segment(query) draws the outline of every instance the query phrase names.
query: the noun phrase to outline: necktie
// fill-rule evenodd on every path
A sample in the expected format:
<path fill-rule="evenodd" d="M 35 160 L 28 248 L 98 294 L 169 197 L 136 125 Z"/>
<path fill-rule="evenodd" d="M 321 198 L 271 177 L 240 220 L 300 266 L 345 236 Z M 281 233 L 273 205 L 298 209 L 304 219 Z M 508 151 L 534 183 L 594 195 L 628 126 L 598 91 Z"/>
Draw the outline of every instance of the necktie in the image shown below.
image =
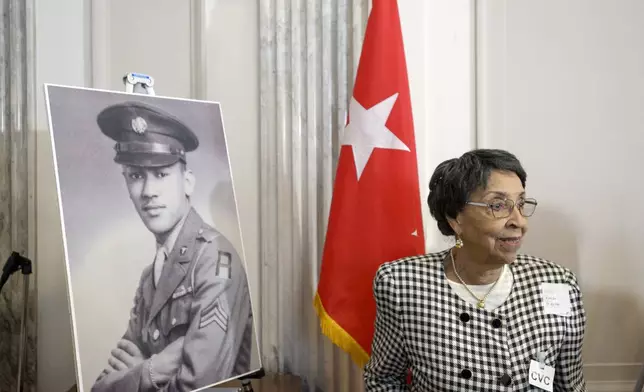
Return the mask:
<path fill-rule="evenodd" d="M 161 246 L 157 250 L 154 261 L 154 277 L 155 287 L 157 286 L 161 275 L 166 257 L 165 247 Z"/>

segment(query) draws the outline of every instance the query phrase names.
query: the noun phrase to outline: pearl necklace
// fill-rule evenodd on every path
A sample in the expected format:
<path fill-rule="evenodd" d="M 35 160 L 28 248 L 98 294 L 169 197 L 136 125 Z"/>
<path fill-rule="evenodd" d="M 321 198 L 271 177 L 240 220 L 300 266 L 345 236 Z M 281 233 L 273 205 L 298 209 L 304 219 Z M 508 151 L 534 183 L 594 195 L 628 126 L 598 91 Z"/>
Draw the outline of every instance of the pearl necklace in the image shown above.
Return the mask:
<path fill-rule="evenodd" d="M 500 280 L 506 267 L 504 265 L 504 269 L 497 279 L 484 296 L 480 298 L 470 289 L 460 276 L 457 271 L 453 254 L 453 249 L 450 250 L 450 256 L 455 275 L 461 283 L 466 289 L 477 301 L 477 308 L 485 308 L 485 302 L 487 298 Z"/>

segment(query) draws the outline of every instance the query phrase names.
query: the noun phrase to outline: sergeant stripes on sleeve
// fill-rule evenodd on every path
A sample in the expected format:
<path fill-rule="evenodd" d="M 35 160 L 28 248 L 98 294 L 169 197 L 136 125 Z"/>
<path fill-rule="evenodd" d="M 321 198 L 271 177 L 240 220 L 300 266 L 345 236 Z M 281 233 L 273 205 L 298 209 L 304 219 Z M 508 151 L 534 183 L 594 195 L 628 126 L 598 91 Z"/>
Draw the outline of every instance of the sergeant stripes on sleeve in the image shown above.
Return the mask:
<path fill-rule="evenodd" d="M 227 331 L 229 316 L 229 310 L 228 303 L 224 295 L 220 295 L 215 302 L 201 311 L 199 327 L 200 329 L 205 327 L 209 325 L 214 322 L 225 332 Z"/>

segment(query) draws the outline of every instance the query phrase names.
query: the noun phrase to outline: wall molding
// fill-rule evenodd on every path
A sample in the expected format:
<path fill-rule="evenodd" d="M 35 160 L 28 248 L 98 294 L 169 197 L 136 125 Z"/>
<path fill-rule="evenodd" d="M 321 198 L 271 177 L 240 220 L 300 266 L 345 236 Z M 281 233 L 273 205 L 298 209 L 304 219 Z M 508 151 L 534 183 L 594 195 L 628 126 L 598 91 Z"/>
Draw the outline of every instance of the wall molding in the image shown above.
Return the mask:
<path fill-rule="evenodd" d="M 587 384 L 587 392 L 633 392 L 635 387 L 635 382 L 631 382 L 625 381 L 622 382 L 618 381 L 588 381 Z"/>
<path fill-rule="evenodd" d="M 438 0 L 422 1 L 422 8 L 414 2 L 399 2 L 405 43 L 415 128 L 418 148 L 419 172 L 421 187 L 422 210 L 426 236 L 426 247 L 428 251 L 442 250 L 453 244 L 453 240 L 442 235 L 437 228 L 436 223 L 429 213 L 426 203 L 429 190 L 427 184 L 435 168 L 444 160 L 457 157 L 476 146 L 477 87 L 476 72 L 476 4 L 471 0 L 444 1 Z"/>
<path fill-rule="evenodd" d="M 91 53 L 91 60 L 86 70 L 91 77 L 91 87 L 101 89 L 109 89 L 111 84 L 110 81 L 110 1 L 90 1 L 86 3 L 89 8 L 90 37 L 89 42 L 89 49 Z"/>
<path fill-rule="evenodd" d="M 626 390 L 632 391 L 638 378 L 644 367 L 642 363 L 587 363 L 584 367 L 584 373 L 588 382 L 590 391 L 596 390 L 601 391 L 608 391 L 617 390 L 622 391 L 618 388 L 631 388 Z"/>
<path fill-rule="evenodd" d="M 206 0 L 190 0 L 190 54 L 191 97 L 195 99 L 205 100 L 207 96 L 208 77 L 207 58 L 207 7 Z"/>

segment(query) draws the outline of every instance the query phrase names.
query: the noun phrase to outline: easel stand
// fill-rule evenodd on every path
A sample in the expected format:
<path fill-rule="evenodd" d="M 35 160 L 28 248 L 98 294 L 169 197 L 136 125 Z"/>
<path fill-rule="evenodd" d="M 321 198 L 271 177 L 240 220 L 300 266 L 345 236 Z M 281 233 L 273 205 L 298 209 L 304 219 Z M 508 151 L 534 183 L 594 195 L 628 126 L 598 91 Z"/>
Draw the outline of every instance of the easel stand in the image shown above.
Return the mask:
<path fill-rule="evenodd" d="M 155 94 L 153 87 L 154 81 L 152 77 L 147 75 L 136 73 L 128 73 L 123 78 L 123 82 L 125 83 L 126 93 L 140 93 L 154 96 Z M 240 378 L 242 385 L 237 391 L 240 392 L 254 392 L 250 379 L 259 379 L 266 375 L 262 367 L 260 370 L 256 372 Z M 212 388 L 213 391 L 227 391 L 230 389 L 224 388 Z"/>
<path fill-rule="evenodd" d="M 257 371 L 251 374 L 245 376 L 241 378 L 240 379 L 242 385 L 238 390 L 238 392 L 254 392 L 251 382 L 252 379 L 260 379 L 264 377 L 265 376 L 265 372 L 263 368 L 263 367 Z"/>
<path fill-rule="evenodd" d="M 17 378 L 17 392 L 21 392 L 24 372 L 24 365 L 26 358 L 26 337 L 26 322 L 29 300 L 28 302 L 29 286 L 29 275 L 32 274 L 32 262 L 18 253 L 14 251 L 5 263 L 0 281 L 0 291 L 11 275 L 21 269 L 23 276 L 23 305 L 22 309 L 20 333 L 19 352 L 19 358 Z"/>
<path fill-rule="evenodd" d="M 151 76 L 135 73 L 129 73 L 123 77 L 126 88 L 126 93 L 141 93 L 141 89 L 144 94 L 155 96 L 155 93 L 153 89 L 154 81 Z"/>

